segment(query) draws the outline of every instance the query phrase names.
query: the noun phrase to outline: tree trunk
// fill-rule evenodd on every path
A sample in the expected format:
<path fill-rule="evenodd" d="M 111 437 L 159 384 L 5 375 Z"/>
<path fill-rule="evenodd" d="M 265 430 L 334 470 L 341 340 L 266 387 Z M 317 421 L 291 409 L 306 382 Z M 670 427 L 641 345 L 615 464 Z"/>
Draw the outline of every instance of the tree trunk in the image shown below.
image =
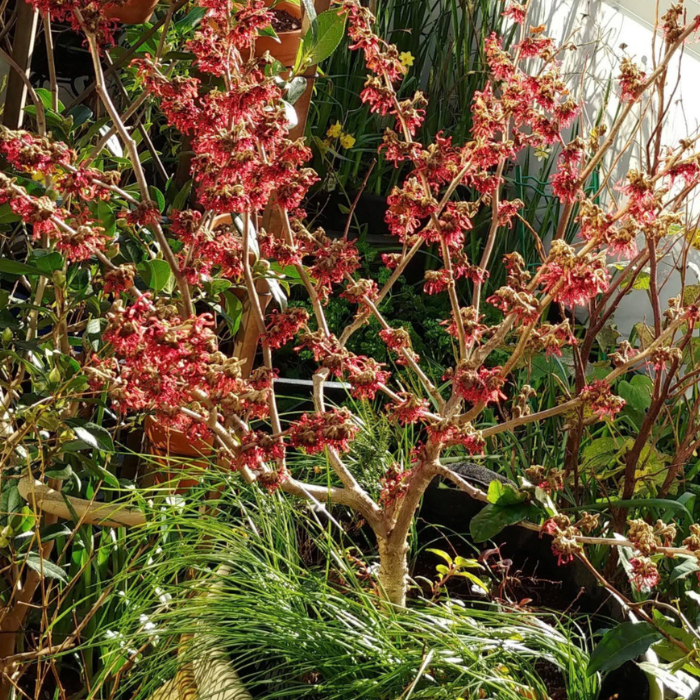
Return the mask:
<path fill-rule="evenodd" d="M 400 543 L 378 537 L 379 558 L 380 562 L 378 578 L 383 597 L 392 604 L 403 607 L 405 606 L 408 574 L 407 557 L 408 546 L 405 538 Z"/>

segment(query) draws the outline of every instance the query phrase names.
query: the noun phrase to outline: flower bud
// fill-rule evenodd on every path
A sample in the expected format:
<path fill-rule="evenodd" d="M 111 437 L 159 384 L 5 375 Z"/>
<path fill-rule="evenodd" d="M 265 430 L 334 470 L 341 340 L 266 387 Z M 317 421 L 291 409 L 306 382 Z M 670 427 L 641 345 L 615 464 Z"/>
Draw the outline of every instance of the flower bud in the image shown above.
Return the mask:
<path fill-rule="evenodd" d="M 61 379 L 61 374 L 57 367 L 53 367 L 49 373 L 48 378 L 49 384 L 56 385 L 60 383 Z"/>

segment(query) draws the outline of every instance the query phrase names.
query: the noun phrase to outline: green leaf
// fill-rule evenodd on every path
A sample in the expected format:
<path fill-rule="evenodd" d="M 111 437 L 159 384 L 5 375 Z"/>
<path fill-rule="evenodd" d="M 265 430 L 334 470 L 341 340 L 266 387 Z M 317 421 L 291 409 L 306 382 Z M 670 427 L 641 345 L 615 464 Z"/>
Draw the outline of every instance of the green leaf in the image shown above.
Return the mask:
<path fill-rule="evenodd" d="M 6 203 L 0 206 L 0 224 L 9 223 L 13 223 L 21 220 L 21 217 L 13 212 L 9 204 Z"/>
<path fill-rule="evenodd" d="M 470 522 L 470 534 L 476 542 L 482 542 L 492 538 L 502 530 L 509 525 L 515 524 L 531 516 L 536 510 L 529 504 L 523 503 L 513 505 L 503 506 L 490 504 L 483 508 Z"/>
<path fill-rule="evenodd" d="M 116 217 L 109 203 L 101 200 L 97 202 L 97 218 L 104 230 L 106 235 L 112 237 L 116 230 Z"/>
<path fill-rule="evenodd" d="M 633 410 L 640 412 L 644 412 L 651 406 L 651 395 L 653 386 L 653 382 L 648 376 L 639 374 L 632 377 L 630 381 L 623 380 L 618 383 L 617 392 Z"/>
<path fill-rule="evenodd" d="M 697 285 L 689 285 L 685 286 L 683 294 L 683 305 L 690 305 L 696 303 L 700 298 L 700 285 L 696 284 Z"/>
<path fill-rule="evenodd" d="M 459 568 L 482 568 L 481 564 L 475 559 L 467 559 L 460 556 L 456 556 L 454 561 L 455 565 Z"/>
<path fill-rule="evenodd" d="M 450 566 L 452 565 L 453 561 L 450 555 L 442 550 L 436 549 L 428 549 L 425 551 L 432 553 L 441 558 Z"/>
<path fill-rule="evenodd" d="M 149 186 L 149 193 L 151 198 L 157 205 L 159 212 L 164 212 L 166 202 L 165 197 L 161 191 L 157 188 L 153 186 Z"/>
<path fill-rule="evenodd" d="M 685 579 L 690 574 L 700 571 L 700 567 L 696 558 L 694 557 L 680 557 L 683 561 L 676 566 L 675 566 L 669 577 L 670 582 L 672 583 L 676 581 Z"/>
<path fill-rule="evenodd" d="M 20 262 L 12 260 L 3 257 L 0 261 L 0 273 L 2 272 L 15 275 L 36 275 L 49 276 L 37 267 Z"/>
<path fill-rule="evenodd" d="M 55 523 L 44 527 L 40 531 L 40 539 L 42 544 L 56 539 L 62 536 L 70 536 L 72 531 L 63 523 Z M 26 548 L 32 541 L 34 537 L 34 530 L 29 530 L 18 535 L 14 539 L 14 543 L 17 548 Z"/>
<path fill-rule="evenodd" d="M 115 475 L 114 475 L 108 470 L 99 464 L 87 462 L 84 465 L 87 471 L 97 478 L 105 482 L 109 486 L 113 488 L 119 488 L 119 482 Z"/>
<path fill-rule="evenodd" d="M 466 571 L 458 571 L 455 575 L 465 578 L 471 581 L 475 585 L 483 590 L 487 593 L 489 592 L 487 585 L 480 579 L 475 575 L 470 572 Z"/>
<path fill-rule="evenodd" d="M 192 188 L 193 182 L 192 178 L 183 185 L 182 189 L 178 192 L 173 201 L 172 207 L 176 210 L 181 210 L 186 204 L 190 194 Z"/>
<path fill-rule="evenodd" d="M 232 335 L 236 334 L 239 328 L 243 310 L 242 302 L 230 291 L 225 291 L 223 294 L 225 301 L 226 313 Z"/>
<path fill-rule="evenodd" d="M 281 43 L 277 34 L 273 27 L 270 24 L 269 26 L 261 28 L 257 30 L 259 36 L 265 36 L 271 38 L 275 40 L 279 43 Z"/>
<path fill-rule="evenodd" d="M 623 445 L 617 438 L 607 437 L 595 439 L 588 445 L 584 449 L 582 453 L 581 467 L 581 471 L 586 472 L 590 470 L 594 472 L 606 467 L 614 460 L 616 454 L 619 452 Z"/>
<path fill-rule="evenodd" d="M 73 121 L 72 129 L 74 130 L 92 118 L 93 114 L 92 110 L 84 104 L 79 104 L 67 111 L 65 116 L 72 117 Z"/>
<path fill-rule="evenodd" d="M 9 520 L 11 515 L 19 514 L 23 500 L 18 490 L 16 480 L 9 480 L 5 482 L 4 487 L 0 496 L 0 515 L 3 521 Z"/>
<path fill-rule="evenodd" d="M 52 252 L 47 254 L 35 257 L 34 260 L 36 266 L 40 271 L 48 276 L 55 271 L 63 268 L 64 260 L 61 254 L 57 252 Z"/>
<path fill-rule="evenodd" d="M 655 643 L 664 638 L 649 622 L 623 622 L 607 632 L 598 644 L 591 655 L 587 670 L 589 676 L 597 672 L 606 672 L 617 668 L 627 661 L 635 659 L 648 650 Z"/>
<path fill-rule="evenodd" d="M 319 63 L 329 57 L 339 45 L 345 33 L 345 15 L 339 15 L 335 10 L 328 10 L 318 15 L 315 23 L 311 23 L 311 30 L 304 35 L 297 62 L 301 66 L 305 61 L 314 64 Z"/>
<path fill-rule="evenodd" d="M 36 88 L 35 91 L 38 96 L 46 109 L 52 109 L 52 95 L 51 91 L 45 88 Z M 58 99 L 58 111 L 62 112 L 65 108 L 64 104 Z"/>
<path fill-rule="evenodd" d="M 316 37 L 317 31 L 317 17 L 314 0 L 301 0 L 305 13 L 310 24 L 311 29 L 311 33 Z"/>
<path fill-rule="evenodd" d="M 671 667 L 667 668 L 655 663 L 645 662 L 641 662 L 637 664 L 642 671 L 659 679 L 666 687 L 670 689 L 680 698 L 689 700 L 693 697 L 697 698 L 699 696 L 693 694 L 693 688 L 685 683 L 679 676 L 679 674 L 673 672 Z"/>
<path fill-rule="evenodd" d="M 286 101 L 293 105 L 297 102 L 300 97 L 304 94 L 307 86 L 307 81 L 303 76 L 298 76 L 294 78 L 287 84 L 285 97 Z"/>
<path fill-rule="evenodd" d="M 67 465 L 61 469 L 46 470 L 45 474 L 46 478 L 60 480 L 65 480 L 70 478 L 73 474 L 73 470 L 71 466 Z"/>
<path fill-rule="evenodd" d="M 195 7 L 183 18 L 174 24 L 178 29 L 183 28 L 191 28 L 199 24 L 205 15 L 207 10 L 203 7 Z"/>
<path fill-rule="evenodd" d="M 634 284 L 632 285 L 632 289 L 637 290 L 649 290 L 650 286 L 651 276 L 649 272 L 643 269 L 639 274 L 635 280 Z"/>
<path fill-rule="evenodd" d="M 114 452 L 115 450 L 110 433 L 104 428 L 93 423 L 83 423 L 78 419 L 70 419 L 65 422 L 71 427 L 77 438 L 93 448 L 106 452 Z"/>
<path fill-rule="evenodd" d="M 29 568 L 39 573 L 45 578 L 50 578 L 59 580 L 65 583 L 68 583 L 68 577 L 65 571 L 53 563 L 44 559 L 38 554 L 34 552 L 29 552 L 26 557 L 26 563 Z"/>
<path fill-rule="evenodd" d="M 158 292 L 166 288 L 170 281 L 172 272 L 168 263 L 164 260 L 157 259 L 143 262 L 137 267 L 147 285 L 156 292 Z"/>
<path fill-rule="evenodd" d="M 204 287 L 208 295 L 212 297 L 216 297 L 223 292 L 230 288 L 232 284 L 229 280 L 217 278 L 210 279 L 204 283 Z"/>
<path fill-rule="evenodd" d="M 527 498 L 526 494 L 518 491 L 511 486 L 498 480 L 494 480 L 490 482 L 488 490 L 488 499 L 489 503 L 501 506 L 508 506 L 521 503 Z"/>

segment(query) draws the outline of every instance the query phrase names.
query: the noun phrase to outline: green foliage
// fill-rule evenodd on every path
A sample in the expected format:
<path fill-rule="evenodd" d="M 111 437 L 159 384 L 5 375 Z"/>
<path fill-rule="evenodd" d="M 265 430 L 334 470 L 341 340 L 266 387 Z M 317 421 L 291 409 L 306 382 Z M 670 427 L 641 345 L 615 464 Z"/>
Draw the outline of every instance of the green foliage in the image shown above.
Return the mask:
<path fill-rule="evenodd" d="M 434 605 L 418 599 L 406 610 L 386 610 L 358 579 L 356 570 L 345 555 L 347 542 L 335 529 L 324 535 L 324 526 L 302 513 L 289 501 L 248 490 L 225 492 L 210 504 L 204 517 L 197 502 L 189 499 L 163 526 L 155 522 L 137 537 L 152 544 L 147 553 L 133 556 L 126 568 L 139 571 L 139 577 L 124 577 L 129 603 L 122 618 L 112 620 L 104 632 L 109 632 L 104 654 L 116 668 L 125 648 L 149 648 L 121 681 L 115 697 L 145 698 L 175 673 L 179 663 L 191 660 L 207 661 L 224 653 L 249 689 L 259 698 L 288 697 L 342 699 L 399 697 L 410 688 L 414 698 L 450 699 L 475 695 L 520 700 L 525 692 L 547 693 L 539 672 L 543 662 L 561 672 L 570 697 L 594 700 L 598 687 L 597 677 L 586 678 L 587 652 L 576 628 L 555 618 L 486 605 L 468 608 L 455 604 Z M 183 634 L 196 636 L 179 660 L 171 654 Z M 104 673 L 95 691 L 111 688 L 111 674 Z M 472 565 L 467 559 L 449 559 L 467 574 Z"/>
<path fill-rule="evenodd" d="M 634 660 L 649 649 L 649 647 L 663 638 L 660 632 L 647 622 L 626 622 L 620 624 L 607 632 L 598 644 L 591 655 L 587 671 L 589 675 L 599 672 L 605 672 L 617 668 L 627 661 Z"/>

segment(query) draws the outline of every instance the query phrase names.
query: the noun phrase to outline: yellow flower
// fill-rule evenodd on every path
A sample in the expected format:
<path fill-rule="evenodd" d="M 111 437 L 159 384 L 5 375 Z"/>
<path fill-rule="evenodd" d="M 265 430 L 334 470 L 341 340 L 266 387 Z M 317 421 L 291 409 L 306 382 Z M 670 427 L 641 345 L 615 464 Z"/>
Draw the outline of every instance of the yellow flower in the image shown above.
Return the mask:
<path fill-rule="evenodd" d="M 340 139 L 340 143 L 343 148 L 349 149 L 353 147 L 356 142 L 356 140 L 351 134 L 343 133 Z"/>
<path fill-rule="evenodd" d="M 407 68 L 412 66 L 415 60 L 413 55 L 409 52 L 400 52 L 399 59 L 403 66 Z"/>
<path fill-rule="evenodd" d="M 342 124 L 338 121 L 330 127 L 327 131 L 327 136 L 333 138 L 337 138 L 341 136 L 342 130 Z"/>

